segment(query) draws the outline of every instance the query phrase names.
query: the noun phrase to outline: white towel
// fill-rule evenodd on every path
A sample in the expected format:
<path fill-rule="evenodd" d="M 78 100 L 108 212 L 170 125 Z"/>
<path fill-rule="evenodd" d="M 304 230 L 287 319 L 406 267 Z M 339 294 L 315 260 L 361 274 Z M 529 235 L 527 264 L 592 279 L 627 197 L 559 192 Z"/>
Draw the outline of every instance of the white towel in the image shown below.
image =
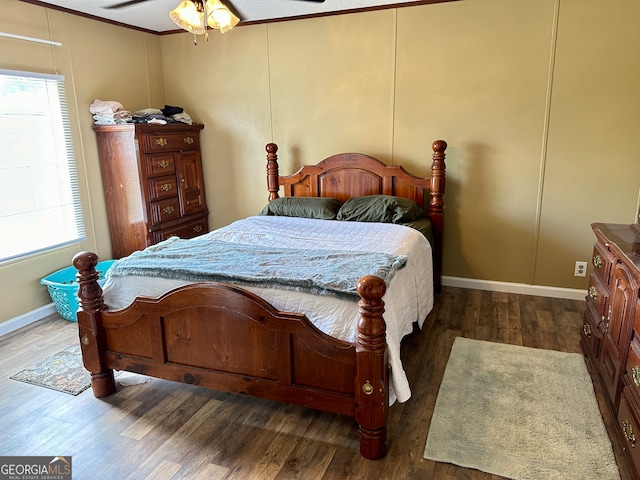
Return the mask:
<path fill-rule="evenodd" d="M 90 113 L 94 114 L 112 114 L 118 110 L 123 109 L 123 105 L 116 101 L 103 101 L 96 98 L 90 107 Z"/>

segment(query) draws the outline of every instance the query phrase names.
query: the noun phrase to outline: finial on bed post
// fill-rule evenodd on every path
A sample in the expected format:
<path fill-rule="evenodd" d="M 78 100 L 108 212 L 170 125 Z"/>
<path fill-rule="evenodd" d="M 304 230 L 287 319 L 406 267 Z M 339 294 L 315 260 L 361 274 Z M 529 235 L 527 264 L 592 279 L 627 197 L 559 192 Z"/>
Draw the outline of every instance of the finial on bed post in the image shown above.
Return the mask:
<path fill-rule="evenodd" d="M 442 140 L 437 140 L 432 143 L 433 156 L 432 154 L 430 201 L 429 208 L 429 216 L 431 220 L 434 244 L 434 287 L 436 292 L 441 292 L 442 260 L 444 223 L 444 201 L 443 197 L 445 189 L 445 162 L 447 143 Z"/>
<path fill-rule="evenodd" d="M 73 257 L 73 264 L 78 271 L 76 278 L 79 284 L 78 295 L 80 307 L 77 313 L 80 342 L 84 366 L 91 373 L 91 382 L 94 396 L 100 398 L 114 393 L 116 389 L 114 377 L 112 369 L 107 369 L 104 365 L 104 360 L 100 354 L 99 342 L 104 341 L 98 328 L 97 321 L 97 316 L 100 310 L 104 308 L 104 303 L 102 295 L 102 289 L 98 283 L 99 275 L 96 269 L 98 262 L 98 257 L 95 253 L 87 252 L 80 252 Z"/>
<path fill-rule="evenodd" d="M 382 298 L 386 291 L 386 283 L 379 277 L 370 275 L 361 278 L 357 285 L 357 291 L 361 298 L 358 304 L 360 316 L 357 327 L 356 354 L 356 407 L 355 418 L 360 427 L 360 452 L 366 459 L 381 459 L 386 453 L 387 422 L 389 403 L 388 357 L 386 339 L 386 325 L 383 318 L 384 304 Z"/>
<path fill-rule="evenodd" d="M 277 154 L 278 146 L 274 143 L 269 143 L 266 145 L 267 157 L 267 185 L 269 193 L 268 201 L 270 202 L 279 197 L 278 190 L 279 192 L 279 170 Z"/>

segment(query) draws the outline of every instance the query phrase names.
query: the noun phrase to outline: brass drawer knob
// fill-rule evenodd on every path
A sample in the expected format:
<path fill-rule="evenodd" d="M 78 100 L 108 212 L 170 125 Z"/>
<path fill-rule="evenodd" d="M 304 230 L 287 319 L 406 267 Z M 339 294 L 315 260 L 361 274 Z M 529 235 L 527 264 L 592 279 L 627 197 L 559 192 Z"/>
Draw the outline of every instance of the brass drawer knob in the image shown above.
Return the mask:
<path fill-rule="evenodd" d="M 603 261 L 600 255 L 595 255 L 593 258 L 592 262 L 594 267 L 599 269 L 600 268 L 603 266 Z"/>
<path fill-rule="evenodd" d="M 163 209 L 163 213 L 168 214 L 170 214 L 174 212 L 175 210 L 173 206 L 168 206 Z"/>
<path fill-rule="evenodd" d="M 636 365 L 632 367 L 632 378 L 635 385 L 640 388 L 640 366 Z"/>
<path fill-rule="evenodd" d="M 201 232 L 203 229 L 204 228 L 200 225 L 196 225 L 193 229 L 194 232 L 197 233 Z"/>
<path fill-rule="evenodd" d="M 172 187 L 170 183 L 166 183 L 160 186 L 160 190 L 164 192 L 169 191 L 173 188 Z"/>
<path fill-rule="evenodd" d="M 164 169 L 169 167 L 170 166 L 170 162 L 167 160 L 162 160 L 158 162 L 158 167 Z"/>
<path fill-rule="evenodd" d="M 191 137 L 185 137 L 183 141 L 184 141 L 185 144 L 189 145 L 194 143 L 194 139 Z"/>
<path fill-rule="evenodd" d="M 167 145 L 168 141 L 164 138 L 159 138 L 155 139 L 155 144 L 158 146 L 163 146 Z"/>
<path fill-rule="evenodd" d="M 595 287 L 591 286 L 588 289 L 588 296 L 594 300 L 598 299 L 597 298 L 597 291 Z"/>
<path fill-rule="evenodd" d="M 373 387 L 369 381 L 367 380 L 363 386 L 362 387 L 363 392 L 367 395 L 371 395 L 373 392 Z"/>
<path fill-rule="evenodd" d="M 625 420 L 624 422 L 623 420 L 623 433 L 628 442 L 630 443 L 632 448 L 634 448 L 636 439 L 634 434 L 632 425 L 629 420 Z"/>

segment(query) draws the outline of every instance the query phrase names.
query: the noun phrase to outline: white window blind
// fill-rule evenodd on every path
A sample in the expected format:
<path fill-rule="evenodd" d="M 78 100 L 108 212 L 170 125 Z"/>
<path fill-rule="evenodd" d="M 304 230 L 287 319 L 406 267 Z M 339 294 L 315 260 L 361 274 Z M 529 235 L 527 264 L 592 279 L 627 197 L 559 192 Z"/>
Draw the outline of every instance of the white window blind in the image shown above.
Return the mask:
<path fill-rule="evenodd" d="M 85 236 L 71 136 L 62 76 L 5 70 L 0 70 L 0 232 L 0 262 L 83 240 Z"/>

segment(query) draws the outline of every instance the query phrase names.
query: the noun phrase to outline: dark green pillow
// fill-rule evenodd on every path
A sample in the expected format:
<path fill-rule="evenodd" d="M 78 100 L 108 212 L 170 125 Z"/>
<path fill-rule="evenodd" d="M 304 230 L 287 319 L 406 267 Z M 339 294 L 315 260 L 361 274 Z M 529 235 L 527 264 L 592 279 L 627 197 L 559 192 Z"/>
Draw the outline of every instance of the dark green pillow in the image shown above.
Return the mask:
<path fill-rule="evenodd" d="M 326 197 L 282 197 L 274 200 L 267 204 L 262 211 L 261 215 L 283 216 L 330 220 L 335 219 L 342 202 L 338 199 Z"/>
<path fill-rule="evenodd" d="M 411 222 L 421 218 L 422 214 L 421 209 L 414 201 L 401 197 L 386 195 L 371 195 L 349 199 L 339 209 L 336 219 L 339 220 L 368 222 L 389 223 L 402 223 Z"/>

